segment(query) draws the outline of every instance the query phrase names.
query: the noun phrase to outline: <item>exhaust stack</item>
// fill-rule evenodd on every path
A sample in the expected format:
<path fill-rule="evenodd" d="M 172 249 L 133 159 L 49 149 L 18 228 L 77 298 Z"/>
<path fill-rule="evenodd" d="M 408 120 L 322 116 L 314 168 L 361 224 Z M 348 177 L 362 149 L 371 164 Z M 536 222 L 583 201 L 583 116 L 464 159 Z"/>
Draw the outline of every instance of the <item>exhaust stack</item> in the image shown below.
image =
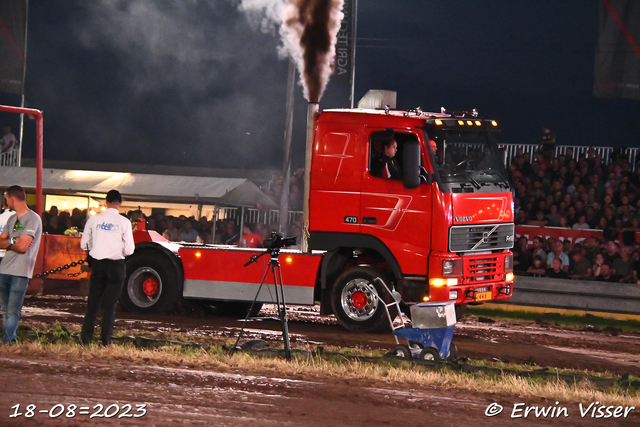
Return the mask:
<path fill-rule="evenodd" d="M 311 163 L 316 121 L 319 113 L 319 103 L 315 102 L 308 102 L 307 121 L 306 147 L 305 156 L 304 194 L 302 243 L 301 248 L 303 252 L 311 252 L 309 241 L 310 237 L 309 230 L 310 196 L 310 175 Z"/>

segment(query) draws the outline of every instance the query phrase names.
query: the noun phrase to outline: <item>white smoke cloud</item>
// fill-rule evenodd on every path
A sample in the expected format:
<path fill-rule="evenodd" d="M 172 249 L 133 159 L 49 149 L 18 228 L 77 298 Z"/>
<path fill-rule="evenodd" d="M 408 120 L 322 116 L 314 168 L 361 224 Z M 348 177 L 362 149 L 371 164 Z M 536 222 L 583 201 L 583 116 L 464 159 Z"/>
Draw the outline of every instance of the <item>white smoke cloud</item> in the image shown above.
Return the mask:
<path fill-rule="evenodd" d="M 85 161 L 130 162 L 220 167 L 281 167 L 285 117 L 287 62 L 278 59 L 278 52 L 285 52 L 281 36 L 283 0 L 68 0 L 64 2 L 34 2 L 30 16 L 30 55 L 27 80 L 27 100 L 31 105 L 46 111 L 47 134 L 45 148 L 45 158 Z M 297 111 L 294 116 L 294 164 L 301 165 L 305 146 L 295 141 L 304 141 L 306 111 Z M 295 109 L 302 107 L 300 91 L 296 91 Z"/>
<path fill-rule="evenodd" d="M 38 7 L 56 18 L 49 33 L 42 32 L 39 54 L 30 60 L 32 70 L 48 68 L 38 92 L 38 106 L 49 111 L 48 124 L 60 126 L 55 133 L 49 133 L 47 146 L 52 158 L 63 158 L 93 161 L 131 161 L 218 167 L 280 167 L 286 96 L 287 63 L 277 58 L 301 58 L 300 43 L 288 43 L 282 19 L 287 0 L 70 0 L 62 12 L 47 3 Z M 298 128 L 304 130 L 304 114 L 300 114 L 294 126 L 294 139 Z M 69 143 L 72 139 L 82 144 L 81 153 Z M 58 108 L 62 99 L 65 109 Z M 56 67 L 49 66 L 54 59 Z"/>
<path fill-rule="evenodd" d="M 265 33 L 274 34 L 279 32 L 282 22 L 282 11 L 285 5 L 285 0 L 239 0 L 238 10 L 246 14 L 247 18 L 254 28 L 259 29 Z"/>
<path fill-rule="evenodd" d="M 237 37 L 243 22 L 233 21 L 224 23 L 207 21 L 206 17 L 215 18 L 221 11 L 217 1 L 183 1 L 175 2 L 151 0 L 137 0 L 133 2 L 121 0 L 99 0 L 82 3 L 88 14 L 89 19 L 79 24 L 76 30 L 79 39 L 86 47 L 95 49 L 108 48 L 128 57 L 122 64 L 129 69 L 132 87 L 137 91 L 142 92 L 164 87 L 178 86 L 187 90 L 201 88 L 221 77 L 220 64 L 242 57 L 244 68 L 251 69 L 257 66 L 261 55 L 240 55 L 245 48 L 244 37 Z"/>

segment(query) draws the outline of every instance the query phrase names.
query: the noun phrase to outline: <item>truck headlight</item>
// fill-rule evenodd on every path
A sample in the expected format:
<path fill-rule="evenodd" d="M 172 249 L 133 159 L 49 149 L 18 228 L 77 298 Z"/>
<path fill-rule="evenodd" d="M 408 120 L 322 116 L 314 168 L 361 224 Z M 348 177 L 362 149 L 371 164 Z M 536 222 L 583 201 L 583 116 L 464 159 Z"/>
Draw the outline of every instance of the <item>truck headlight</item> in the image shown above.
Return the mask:
<path fill-rule="evenodd" d="M 505 256 L 504 267 L 504 271 L 507 272 L 513 272 L 513 254 L 508 254 L 510 255 Z"/>
<path fill-rule="evenodd" d="M 430 280 L 430 286 L 436 287 L 440 287 L 445 286 L 446 283 L 444 279 L 440 278 L 433 278 L 431 279 Z"/>
<path fill-rule="evenodd" d="M 442 266 L 442 273 L 444 277 L 461 277 L 463 270 L 463 264 L 462 259 L 458 258 L 459 259 L 444 259 Z"/>
<path fill-rule="evenodd" d="M 429 282 L 430 286 L 437 287 L 447 286 L 451 287 L 452 286 L 456 286 L 458 283 L 458 279 L 452 278 L 433 278 L 429 280 Z"/>

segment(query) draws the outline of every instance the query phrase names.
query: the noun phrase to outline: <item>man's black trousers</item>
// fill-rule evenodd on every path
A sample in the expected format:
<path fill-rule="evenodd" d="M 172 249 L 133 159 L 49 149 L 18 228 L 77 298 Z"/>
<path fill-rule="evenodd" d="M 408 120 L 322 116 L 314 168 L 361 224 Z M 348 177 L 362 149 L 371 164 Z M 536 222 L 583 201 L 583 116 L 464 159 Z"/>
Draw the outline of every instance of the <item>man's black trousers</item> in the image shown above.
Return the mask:
<path fill-rule="evenodd" d="M 122 290 L 125 276 L 125 260 L 100 260 L 94 259 L 91 268 L 90 285 L 87 310 L 82 327 L 81 340 L 84 344 L 88 344 L 92 341 L 97 314 L 102 300 L 104 311 L 102 320 L 101 337 L 101 341 L 103 345 L 108 345 L 110 342 L 115 319 L 115 309 Z"/>

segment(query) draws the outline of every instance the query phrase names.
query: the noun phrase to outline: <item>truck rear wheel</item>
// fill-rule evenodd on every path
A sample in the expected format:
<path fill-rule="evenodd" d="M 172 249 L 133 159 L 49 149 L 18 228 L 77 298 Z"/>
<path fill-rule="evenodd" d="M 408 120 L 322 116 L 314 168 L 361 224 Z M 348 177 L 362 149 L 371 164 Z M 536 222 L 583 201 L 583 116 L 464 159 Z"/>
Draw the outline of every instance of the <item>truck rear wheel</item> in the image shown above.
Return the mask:
<path fill-rule="evenodd" d="M 171 263 L 166 261 L 164 254 L 146 251 L 138 255 L 134 255 L 127 260 L 126 267 L 127 272 L 120 300 L 122 307 L 127 311 L 145 313 L 154 313 L 165 312 L 175 308 L 180 298 L 177 280 L 177 275 Z"/>
<path fill-rule="evenodd" d="M 349 269 L 340 275 L 333 286 L 331 293 L 332 308 L 334 314 L 342 326 L 353 332 L 369 332 L 386 330 L 391 329 L 384 305 L 389 296 L 376 278 L 383 279 L 389 288 L 390 286 L 385 274 L 376 268 L 360 266 Z M 396 314 L 396 310 L 391 310 L 392 319 Z"/>

